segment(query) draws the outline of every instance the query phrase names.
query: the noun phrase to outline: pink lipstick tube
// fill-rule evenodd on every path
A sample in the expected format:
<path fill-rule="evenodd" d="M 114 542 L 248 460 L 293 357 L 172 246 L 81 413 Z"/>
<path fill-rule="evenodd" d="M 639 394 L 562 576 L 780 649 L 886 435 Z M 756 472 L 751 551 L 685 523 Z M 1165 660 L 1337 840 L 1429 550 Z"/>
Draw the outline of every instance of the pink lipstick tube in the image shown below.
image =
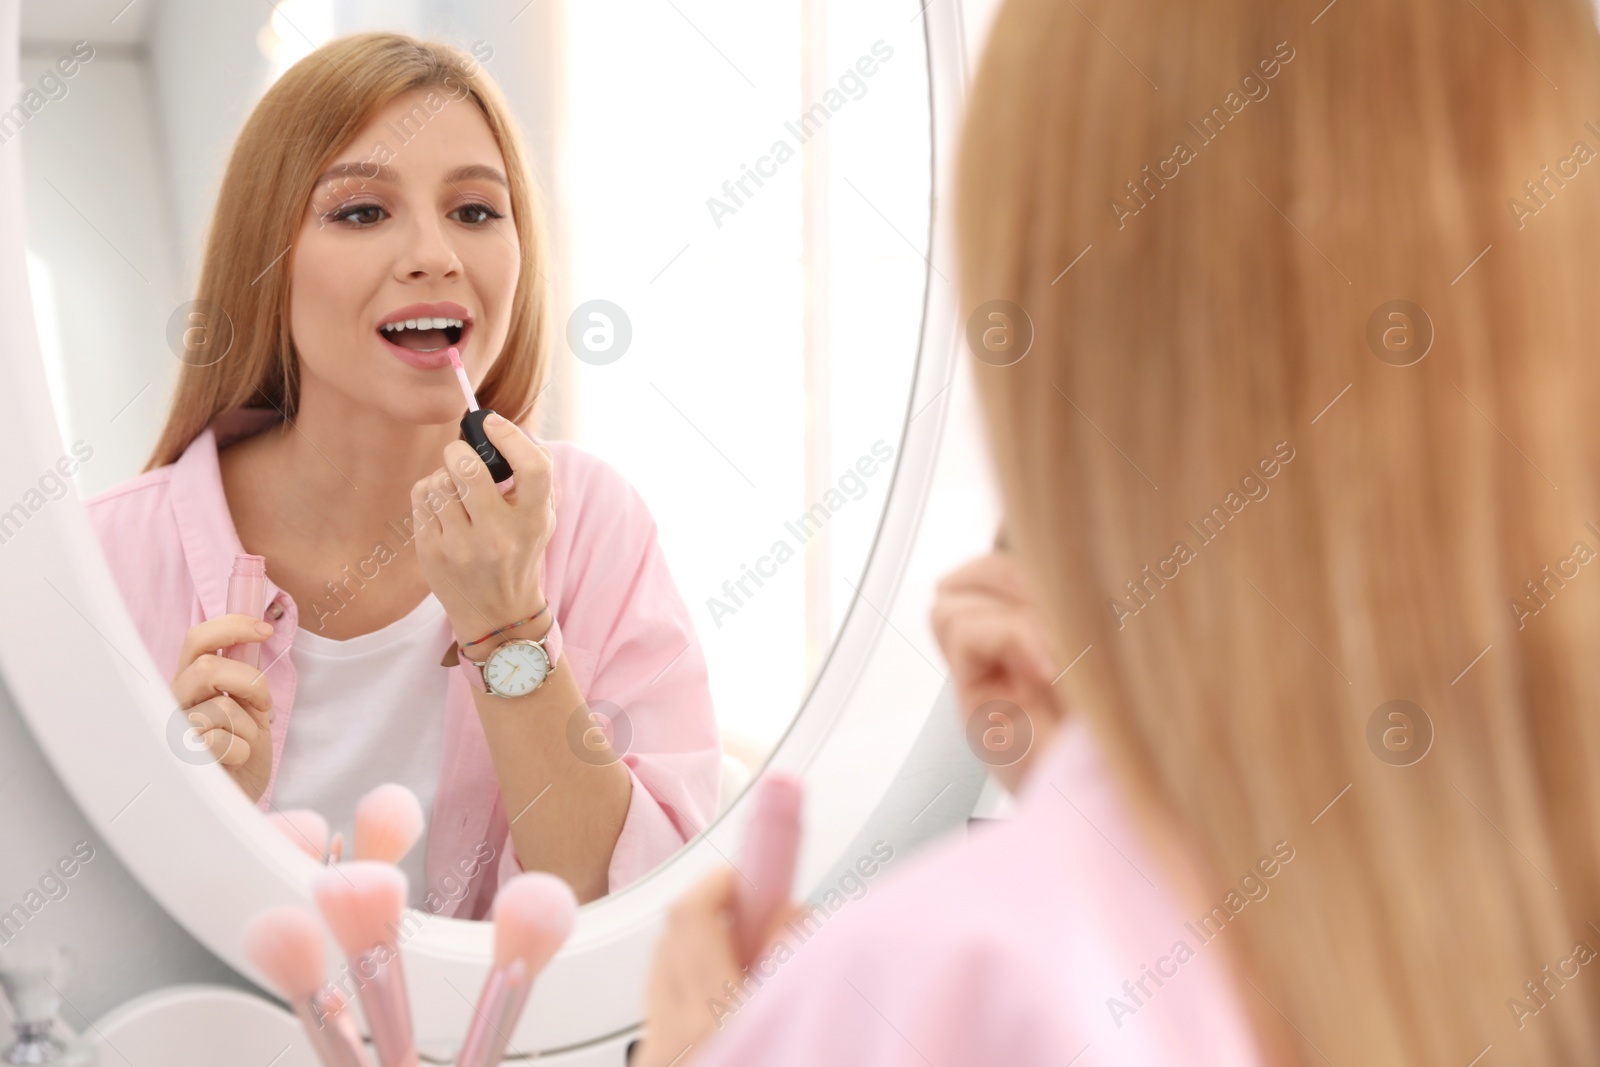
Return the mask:
<path fill-rule="evenodd" d="M 241 614 L 260 620 L 264 618 L 266 594 L 265 556 L 241 553 L 236 555 L 227 590 L 226 613 Z M 244 642 L 230 647 L 222 653 L 225 657 L 237 660 L 259 670 L 261 646 L 259 642 Z"/>
<path fill-rule="evenodd" d="M 797 778 L 778 772 L 768 772 L 758 783 L 754 809 L 744 830 L 735 912 L 735 936 L 742 964 L 750 964 L 762 950 L 761 938 L 776 914 L 789 901 L 801 836 L 802 785 Z"/>

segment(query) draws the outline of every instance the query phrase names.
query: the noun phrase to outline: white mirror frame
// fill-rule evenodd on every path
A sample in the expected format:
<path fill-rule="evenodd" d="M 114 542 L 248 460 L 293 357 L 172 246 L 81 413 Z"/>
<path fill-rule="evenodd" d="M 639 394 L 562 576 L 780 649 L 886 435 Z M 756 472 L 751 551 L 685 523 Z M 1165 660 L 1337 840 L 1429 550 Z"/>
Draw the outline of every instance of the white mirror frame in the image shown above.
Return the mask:
<path fill-rule="evenodd" d="M 242 953 L 241 930 L 249 917 L 274 904 L 310 905 L 309 883 L 317 865 L 274 832 L 219 767 L 181 764 L 166 741 L 172 698 L 119 595 L 81 501 L 71 492 L 44 505 L 0 551 L 0 666 L 34 736 L 87 819 L 153 898 L 211 952 L 265 988 L 264 979 Z M 932 135 L 929 275 L 914 382 L 888 502 L 856 596 L 816 682 L 769 765 L 802 773 L 808 784 L 805 842 L 796 884 L 804 892 L 815 886 L 878 808 L 936 702 L 943 682 L 888 624 L 913 549 L 944 433 L 959 338 L 950 225 L 940 197 L 962 110 L 966 73 L 960 0 L 931 0 L 922 12 L 927 50 Z M 650 876 L 582 910 L 573 936 L 545 971 L 513 1040 L 514 1048 L 558 1051 L 616 1039 L 638 1026 L 649 956 L 668 904 L 707 872 L 736 854 L 749 793 L 713 826 Z M 0 508 L 19 500 L 57 460 L 59 436 L 46 383 L 28 291 L 20 152 L 0 152 L 0 318 L 11 327 L 0 357 Z M 492 925 L 429 917 L 405 940 L 404 954 L 419 1043 L 449 1045 L 463 1033 L 492 954 Z M 17 85 L 19 0 L 0 0 L 0 85 Z"/>

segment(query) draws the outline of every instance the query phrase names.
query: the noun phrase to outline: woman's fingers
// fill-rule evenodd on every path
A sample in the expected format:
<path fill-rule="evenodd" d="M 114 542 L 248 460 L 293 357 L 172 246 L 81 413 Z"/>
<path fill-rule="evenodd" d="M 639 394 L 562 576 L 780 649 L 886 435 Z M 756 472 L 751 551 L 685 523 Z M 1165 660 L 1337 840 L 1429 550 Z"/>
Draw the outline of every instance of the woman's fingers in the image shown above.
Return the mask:
<path fill-rule="evenodd" d="M 993 552 L 969 561 L 943 577 L 936 586 L 936 595 L 963 593 L 987 594 L 1002 600 L 1033 607 L 1035 600 L 1030 583 L 1014 556 L 1007 552 Z"/>
<path fill-rule="evenodd" d="M 1009 603 L 997 603 L 991 596 L 967 594 L 941 596 L 931 610 L 932 627 L 957 684 L 968 684 L 996 673 L 1009 674 L 1027 685 L 1049 684 L 1058 668 L 1036 616 Z"/>
<path fill-rule="evenodd" d="M 470 524 L 448 473 L 442 468 L 413 484 L 411 492 L 412 512 L 419 554 L 437 553 L 446 542 L 446 531 L 464 531 Z"/>
<path fill-rule="evenodd" d="M 273 633 L 272 625 L 242 614 L 233 613 L 200 622 L 188 630 L 180 653 L 177 674 L 181 672 L 201 656 L 242 643 L 263 641 Z"/>
<path fill-rule="evenodd" d="M 518 426 L 498 415 L 488 417 L 484 424 L 484 432 L 496 449 L 501 452 L 515 474 L 516 486 L 508 498 L 519 496 L 523 499 L 539 499 L 550 496 L 552 463 L 549 451 L 535 441 Z"/>
<path fill-rule="evenodd" d="M 460 490 L 448 469 L 440 468 L 428 478 L 428 491 L 437 506 L 436 517 L 446 536 L 463 534 L 471 524 Z"/>
<path fill-rule="evenodd" d="M 735 873 L 732 868 L 722 868 L 707 876 L 674 904 L 669 913 L 669 922 L 691 927 L 712 923 L 720 923 L 719 915 L 734 905 Z"/>
<path fill-rule="evenodd" d="M 656 947 L 646 991 L 645 1035 L 636 1058 L 639 1067 L 684 1067 L 695 1059 L 694 1051 L 721 1022 L 707 1006 L 727 995 L 728 983 L 738 981 L 741 973 L 734 954 L 731 914 L 734 905 L 735 871 L 724 867 L 701 880 L 669 909 L 663 934 Z"/>
<path fill-rule="evenodd" d="M 811 911 L 810 906 L 792 901 L 775 910 L 762 939 L 762 948 L 757 955 L 757 959 L 772 952 L 774 947 L 784 934 L 791 923 L 805 923 Z"/>
<path fill-rule="evenodd" d="M 486 466 L 472 447 L 463 440 L 449 442 L 444 451 L 445 465 L 434 474 L 435 484 L 453 497 L 452 504 L 458 501 L 469 522 L 476 522 L 487 516 L 486 508 L 494 505 L 488 496 L 500 497 L 493 489 L 494 484 Z"/>
<path fill-rule="evenodd" d="M 230 695 L 249 707 L 265 719 L 271 714 L 272 700 L 264 671 L 241 662 L 212 653 L 203 653 L 182 670 L 172 685 L 174 695 L 185 709 L 219 695 Z"/>
<path fill-rule="evenodd" d="M 249 759 L 253 746 L 262 740 L 264 732 L 257 719 L 230 697 L 219 696 L 188 709 L 188 719 L 217 760 L 225 766 L 233 767 L 242 765 Z"/>

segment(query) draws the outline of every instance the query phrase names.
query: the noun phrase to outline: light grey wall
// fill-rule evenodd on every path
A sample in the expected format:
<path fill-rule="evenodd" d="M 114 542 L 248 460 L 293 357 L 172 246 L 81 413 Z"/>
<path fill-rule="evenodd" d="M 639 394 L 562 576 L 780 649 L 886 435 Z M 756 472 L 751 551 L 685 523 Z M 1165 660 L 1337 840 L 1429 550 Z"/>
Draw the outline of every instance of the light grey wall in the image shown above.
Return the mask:
<path fill-rule="evenodd" d="M 133 996 L 167 985 L 200 982 L 231 984 L 252 991 L 254 987 L 197 943 L 150 898 L 88 824 L 44 758 L 16 708 L 9 689 L 0 678 L 0 913 L 42 904 L 20 929 L 9 925 L 0 936 L 7 949 L 60 943 L 72 952 L 77 963 L 62 990 L 70 1002 L 63 1009 L 63 1018 L 77 1030 Z M 93 857 L 70 878 L 60 879 L 57 864 L 82 842 L 93 848 Z M 53 874 L 60 880 L 41 887 L 41 881 Z M 0 1015 L 6 1010 L 0 997 Z"/>
<path fill-rule="evenodd" d="M 168 194 L 167 206 L 174 223 L 181 290 L 191 294 L 195 287 L 205 231 L 234 137 L 266 86 L 269 64 L 257 45 L 257 33 L 270 17 L 273 5 L 265 0 L 163 0 L 153 6 L 148 38 L 149 63 Z"/>
<path fill-rule="evenodd" d="M 2 147 L 22 152 L 28 247 L 49 269 L 54 307 L 34 303 L 43 336 L 53 332 L 59 342 L 72 436 L 86 440 L 95 453 L 76 478 L 85 497 L 132 477 L 141 468 L 159 428 L 179 364 L 164 342 L 167 319 L 180 300 L 163 162 L 149 101 L 148 65 L 137 47 L 101 44 L 66 84 L 67 94 L 34 114 L 18 138 Z M 21 66 L 24 84 L 34 84 L 71 47 L 61 41 L 26 44 Z"/>

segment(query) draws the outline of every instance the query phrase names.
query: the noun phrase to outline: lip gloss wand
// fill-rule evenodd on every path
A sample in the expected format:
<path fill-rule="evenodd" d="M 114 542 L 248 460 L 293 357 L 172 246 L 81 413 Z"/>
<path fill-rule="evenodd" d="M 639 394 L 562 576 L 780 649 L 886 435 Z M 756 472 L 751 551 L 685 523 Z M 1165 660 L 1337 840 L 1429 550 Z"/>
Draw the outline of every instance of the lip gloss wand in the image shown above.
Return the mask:
<path fill-rule="evenodd" d="M 450 347 L 447 354 L 465 398 L 468 409 L 460 424 L 462 436 L 475 450 L 488 468 L 496 484 L 503 483 L 512 477 L 513 471 L 506 459 L 498 451 L 483 430 L 483 422 L 491 415 L 496 413 L 492 409 L 480 408 L 456 347 Z M 511 487 L 502 488 L 502 493 Z"/>

